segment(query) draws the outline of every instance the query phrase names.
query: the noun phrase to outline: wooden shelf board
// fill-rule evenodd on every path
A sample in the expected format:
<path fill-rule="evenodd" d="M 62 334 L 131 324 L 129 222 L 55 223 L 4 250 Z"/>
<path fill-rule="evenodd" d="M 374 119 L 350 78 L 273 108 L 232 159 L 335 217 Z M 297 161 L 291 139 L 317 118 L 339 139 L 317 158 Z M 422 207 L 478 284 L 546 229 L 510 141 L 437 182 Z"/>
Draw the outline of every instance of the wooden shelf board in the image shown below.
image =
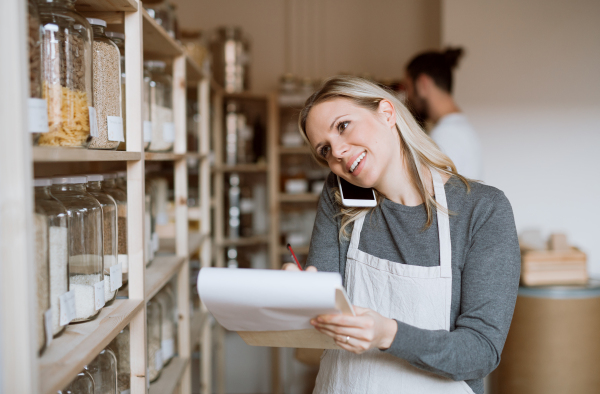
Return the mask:
<path fill-rule="evenodd" d="M 185 358 L 175 357 L 169 363 L 161 372 L 160 377 L 155 382 L 150 385 L 149 394 L 173 394 L 178 386 L 189 362 L 189 359 Z"/>
<path fill-rule="evenodd" d="M 157 256 L 146 269 L 145 288 L 145 298 L 147 302 L 164 287 L 179 270 L 185 259 L 184 257 L 171 255 L 167 256 Z"/>
<path fill-rule="evenodd" d="M 43 147 L 37 146 L 32 148 L 33 154 L 33 158 L 35 162 L 75 162 L 108 161 L 132 161 L 141 160 L 142 156 L 140 152 L 130 152 L 107 150 L 92 150 L 77 148 L 51 147 Z"/>
<path fill-rule="evenodd" d="M 283 155 L 284 154 L 311 154 L 312 152 L 309 146 L 303 145 L 305 146 L 291 147 L 279 146 L 279 154 Z"/>
<path fill-rule="evenodd" d="M 200 81 L 203 77 L 203 73 L 201 67 L 192 59 L 186 55 L 186 80 L 187 84 L 192 86 Z"/>
<path fill-rule="evenodd" d="M 240 164 L 238 165 L 230 166 L 224 165 L 220 166 L 216 166 L 211 169 L 215 172 L 265 172 L 268 168 L 268 164 Z"/>
<path fill-rule="evenodd" d="M 309 246 L 292 246 L 293 250 L 296 255 L 304 255 L 308 254 L 309 250 Z M 279 253 L 282 255 L 291 255 L 289 251 L 286 246 L 280 246 L 279 249 Z"/>
<path fill-rule="evenodd" d="M 142 8 L 143 18 L 143 49 L 145 61 L 148 58 L 173 58 L 183 54 L 183 48 L 178 44 L 176 40 L 169 35 L 164 28 L 157 23 L 154 19 L 152 19 L 146 10 Z"/>
<path fill-rule="evenodd" d="M 225 239 L 218 245 L 222 247 L 231 246 L 247 246 L 258 245 L 268 243 L 270 239 L 268 235 L 263 236 L 243 237 L 236 239 Z"/>
<path fill-rule="evenodd" d="M 178 154 L 170 152 L 145 152 L 145 160 L 148 161 L 173 161 L 181 159 L 185 157 L 185 155 L 183 154 Z"/>
<path fill-rule="evenodd" d="M 194 310 L 191 320 L 190 325 L 190 330 L 191 346 L 192 352 L 201 342 L 201 337 L 204 326 L 208 321 L 209 313 L 204 313 L 199 310 Z"/>
<path fill-rule="evenodd" d="M 233 93 L 224 92 L 223 94 L 225 99 L 251 100 L 268 100 L 268 96 L 267 94 L 263 94 L 251 92 L 231 92 Z"/>
<path fill-rule="evenodd" d="M 188 238 L 188 252 L 190 256 L 196 253 L 201 246 L 202 242 L 207 236 L 205 233 L 204 235 L 197 231 L 190 231 Z M 160 238 L 160 253 L 165 253 L 175 254 L 175 238 Z"/>
<path fill-rule="evenodd" d="M 97 11 L 134 11 L 138 10 L 138 3 L 134 0 L 78 0 L 76 3 L 76 8 L 78 12 Z"/>
<path fill-rule="evenodd" d="M 93 360 L 99 352 L 107 346 L 110 342 L 130 321 L 137 312 L 143 309 L 144 302 L 140 300 L 115 300 L 113 304 L 102 309 L 99 316 L 94 320 L 83 323 L 69 325 L 61 336 L 55 339 L 39 360 L 41 386 L 44 394 L 53 394 L 67 386 L 70 382 L 83 368 L 87 364 Z"/>
<path fill-rule="evenodd" d="M 279 201 L 287 203 L 302 202 L 317 202 L 320 196 L 319 194 L 307 193 L 297 194 L 293 194 L 279 193 Z"/>

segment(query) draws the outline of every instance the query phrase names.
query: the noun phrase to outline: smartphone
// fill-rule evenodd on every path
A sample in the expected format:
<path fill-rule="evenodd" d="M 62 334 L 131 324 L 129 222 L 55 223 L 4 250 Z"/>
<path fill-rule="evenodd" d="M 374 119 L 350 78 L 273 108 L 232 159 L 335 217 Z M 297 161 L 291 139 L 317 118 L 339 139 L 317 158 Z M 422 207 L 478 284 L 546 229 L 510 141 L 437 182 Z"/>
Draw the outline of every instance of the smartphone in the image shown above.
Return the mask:
<path fill-rule="evenodd" d="M 373 188 L 362 188 L 352 184 L 338 176 L 337 178 L 343 205 L 347 207 L 375 207 L 377 203 L 375 194 Z"/>

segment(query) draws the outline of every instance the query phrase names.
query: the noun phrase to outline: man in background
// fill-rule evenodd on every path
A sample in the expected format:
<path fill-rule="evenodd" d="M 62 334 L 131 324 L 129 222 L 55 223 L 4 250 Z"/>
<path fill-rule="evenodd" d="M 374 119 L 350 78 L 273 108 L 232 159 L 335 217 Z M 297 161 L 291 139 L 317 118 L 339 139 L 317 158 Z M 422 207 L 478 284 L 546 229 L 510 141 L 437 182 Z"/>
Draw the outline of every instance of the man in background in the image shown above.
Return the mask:
<path fill-rule="evenodd" d="M 480 141 L 475 131 L 452 97 L 453 80 L 452 73 L 463 53 L 462 48 L 449 48 L 444 51 L 431 51 L 422 53 L 413 58 L 406 67 L 404 82 L 406 89 L 406 95 L 407 105 L 419 123 L 423 126 L 428 122 L 434 125 L 429 134 L 443 152 L 449 156 L 456 166 L 459 174 L 471 179 L 482 180 L 482 158 Z"/>

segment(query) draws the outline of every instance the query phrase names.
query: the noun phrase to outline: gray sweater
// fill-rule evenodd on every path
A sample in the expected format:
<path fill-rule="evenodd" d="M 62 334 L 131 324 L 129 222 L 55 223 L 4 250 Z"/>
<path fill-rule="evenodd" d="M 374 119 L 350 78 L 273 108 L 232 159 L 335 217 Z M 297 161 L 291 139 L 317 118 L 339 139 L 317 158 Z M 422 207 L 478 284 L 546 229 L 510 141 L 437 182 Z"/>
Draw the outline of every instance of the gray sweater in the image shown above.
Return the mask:
<path fill-rule="evenodd" d="M 470 181 L 470 193 L 461 181 L 453 177 L 445 185 L 449 210 L 455 214 L 449 217 L 452 249 L 452 295 L 450 331 L 421 329 L 399 321 L 397 333 L 391 346 L 385 352 L 406 360 L 414 366 L 458 381 L 465 380 L 476 394 L 484 393 L 482 379 L 497 367 L 511 321 L 517 294 L 520 271 L 520 253 L 511 205 L 503 192 L 493 187 Z M 358 249 L 381 259 L 417 266 L 438 266 L 440 261 L 437 220 L 423 232 L 426 216 L 423 205 L 412 207 L 401 205 L 386 199 L 366 216 Z M 335 177 L 331 172 L 319 201 L 317 215 L 312 235 L 307 265 L 313 265 L 320 271 L 339 272 L 345 280 L 345 269 L 349 240 L 338 241 L 341 220 L 332 189 L 338 186 Z"/>

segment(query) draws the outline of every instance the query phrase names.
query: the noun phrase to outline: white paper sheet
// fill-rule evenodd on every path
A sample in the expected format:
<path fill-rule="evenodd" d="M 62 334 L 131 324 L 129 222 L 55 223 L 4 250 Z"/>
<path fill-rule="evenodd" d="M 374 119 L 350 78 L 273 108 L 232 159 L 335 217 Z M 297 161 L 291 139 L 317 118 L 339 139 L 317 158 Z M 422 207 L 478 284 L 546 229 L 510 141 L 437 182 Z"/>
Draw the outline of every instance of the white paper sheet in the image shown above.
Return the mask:
<path fill-rule="evenodd" d="M 311 328 L 310 319 L 321 314 L 341 313 L 336 307 L 335 296 L 336 289 L 342 289 L 342 279 L 339 273 L 315 272 L 295 272 L 275 270 L 214 268 L 201 268 L 197 284 L 200 297 L 217 321 L 225 328 L 232 331 L 270 331 L 297 330 Z"/>

